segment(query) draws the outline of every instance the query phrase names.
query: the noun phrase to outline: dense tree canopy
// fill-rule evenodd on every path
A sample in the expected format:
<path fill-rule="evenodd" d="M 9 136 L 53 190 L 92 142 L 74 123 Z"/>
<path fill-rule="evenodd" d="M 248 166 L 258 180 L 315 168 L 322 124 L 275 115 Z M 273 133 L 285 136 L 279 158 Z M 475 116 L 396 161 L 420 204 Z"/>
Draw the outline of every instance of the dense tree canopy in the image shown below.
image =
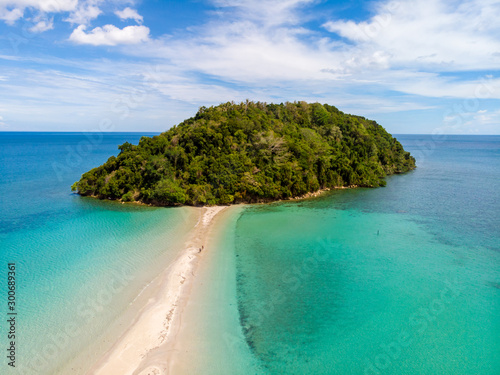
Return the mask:
<path fill-rule="evenodd" d="M 405 172 L 415 168 L 415 159 L 380 125 L 362 117 L 345 114 L 333 106 L 301 102 L 277 104 L 247 102 L 238 104 L 228 103 L 208 108 L 202 107 L 195 116 L 153 138 L 143 137 L 137 146 L 127 143 L 119 146 L 120 155 L 110 157 L 106 163 L 85 173 L 72 187 L 81 195 L 120 200 L 128 202 L 136 201 L 156 205 L 207 205 L 265 201 L 290 198 L 320 189 L 354 185 L 369 187 L 385 186 L 384 177 L 389 174 Z"/>

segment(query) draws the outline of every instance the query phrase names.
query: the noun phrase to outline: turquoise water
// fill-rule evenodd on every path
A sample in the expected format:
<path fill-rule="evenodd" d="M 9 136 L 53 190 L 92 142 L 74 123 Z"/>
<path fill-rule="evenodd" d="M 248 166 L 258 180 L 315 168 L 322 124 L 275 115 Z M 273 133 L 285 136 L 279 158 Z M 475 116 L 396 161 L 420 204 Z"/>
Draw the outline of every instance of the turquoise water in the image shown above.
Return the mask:
<path fill-rule="evenodd" d="M 217 236 L 218 248 L 205 255 L 184 320 L 188 323 L 179 336 L 180 352 L 187 353 L 179 374 L 500 374 L 500 203 L 498 187 L 500 176 L 500 137 L 406 136 L 397 137 L 417 159 L 418 169 L 408 174 L 389 177 L 386 188 L 335 191 L 313 200 L 238 207 L 234 209 Z M 176 257 L 176 243 L 196 222 L 190 209 L 153 209 L 92 200 L 71 194 L 68 187 L 85 171 L 105 161 L 125 140 L 136 144 L 141 134 L 108 134 L 85 149 L 85 142 L 91 142 L 85 134 L 38 134 L 0 133 L 0 292 L 5 295 L 6 262 L 16 261 L 18 276 L 18 362 L 25 370 L 9 371 L 3 357 L 0 363 L 1 374 L 56 374 L 72 358 L 90 348 L 88 362 L 94 361 L 93 355 L 109 345 L 104 339 L 107 329 L 166 262 Z M 5 347 L 6 325 L 0 323 L 0 345 Z M 0 301 L 1 320 L 5 320 L 6 304 Z M 84 373 L 83 367 L 70 373 Z"/>
<path fill-rule="evenodd" d="M 234 251 L 235 231 L 237 220 L 246 206 L 236 206 L 222 213 L 218 220 L 219 225 L 209 234 L 210 240 L 207 244 L 206 250 L 197 268 L 186 306 L 182 312 L 179 331 L 176 335 L 171 349 L 174 364 L 169 368 L 169 374 L 253 374 L 261 372 L 261 366 L 246 343 L 240 324 L 237 297 L 236 270 L 236 257 Z"/>
<path fill-rule="evenodd" d="M 17 369 L 7 368 L 5 355 L 0 362 L 0 374 L 54 374 L 61 370 L 66 362 L 87 349 L 89 354 L 83 360 L 90 366 L 98 353 L 110 345 L 105 338 L 107 332 L 132 301 L 160 270 L 162 266 L 175 257 L 179 248 L 177 244 L 183 233 L 194 225 L 196 219 L 190 209 L 158 209 L 125 205 L 82 198 L 71 193 L 70 187 L 82 172 L 101 164 L 110 156 L 117 153 L 117 145 L 126 141 L 137 143 L 141 135 L 129 133 L 119 134 L 93 135 L 93 142 L 86 134 L 36 133 L 0 133 L 0 210 L 2 214 L 0 218 L 0 291 L 4 298 L 0 303 L 1 321 L 6 320 L 6 274 L 8 262 L 15 262 L 17 270 Z M 0 324 L 0 344 L 2 348 L 7 345 L 6 324 Z"/>
<path fill-rule="evenodd" d="M 194 287 L 193 302 L 185 315 L 188 321 L 202 322 L 185 324 L 179 345 L 185 354 L 185 361 L 175 369 L 182 374 L 396 374 L 400 375 L 441 374 L 500 374 L 500 202 L 497 187 L 500 175 L 500 137 L 468 137 L 450 136 L 436 140 L 429 136 L 407 136 L 397 137 L 417 158 L 418 169 L 408 174 L 389 177 L 387 188 L 339 190 L 311 200 L 239 207 L 217 238 L 217 250 L 208 261 L 199 285 Z"/>
<path fill-rule="evenodd" d="M 240 322 L 247 345 L 265 373 L 280 374 L 500 374 L 500 203 L 498 189 L 500 174 L 500 137 L 471 137 L 449 136 L 437 141 L 428 136 L 399 136 L 406 150 L 417 156 L 418 169 L 405 175 L 390 177 L 386 188 L 336 191 L 317 199 L 296 203 L 284 203 L 251 207 L 244 210 L 237 221 L 234 244 L 237 273 L 237 294 Z"/>

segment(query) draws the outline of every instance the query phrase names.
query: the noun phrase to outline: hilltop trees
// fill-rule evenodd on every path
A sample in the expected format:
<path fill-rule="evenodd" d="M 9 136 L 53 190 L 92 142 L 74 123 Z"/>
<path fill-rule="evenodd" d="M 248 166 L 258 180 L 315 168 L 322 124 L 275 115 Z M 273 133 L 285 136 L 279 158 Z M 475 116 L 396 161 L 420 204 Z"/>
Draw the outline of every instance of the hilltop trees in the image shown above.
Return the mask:
<path fill-rule="evenodd" d="M 120 146 L 120 155 L 111 158 L 104 164 L 86 173 L 73 187 L 79 194 L 126 201 L 137 201 L 157 205 L 210 205 L 283 199 L 324 188 L 354 185 L 371 187 L 384 186 L 385 182 L 382 178 L 388 174 L 405 172 L 415 167 L 415 161 L 400 143 L 375 122 L 362 117 L 344 114 L 334 107 L 326 104 L 300 102 L 280 104 L 253 103 L 248 101 L 240 104 L 228 103 L 208 108 L 202 107 L 195 116 L 153 138 L 143 137 L 137 146 L 126 143 Z"/>

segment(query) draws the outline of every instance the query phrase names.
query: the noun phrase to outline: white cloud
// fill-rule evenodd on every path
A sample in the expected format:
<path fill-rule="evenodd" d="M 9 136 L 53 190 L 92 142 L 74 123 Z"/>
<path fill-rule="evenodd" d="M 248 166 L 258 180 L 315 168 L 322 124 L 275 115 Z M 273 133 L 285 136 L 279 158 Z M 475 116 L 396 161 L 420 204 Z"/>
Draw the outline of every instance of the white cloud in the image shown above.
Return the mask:
<path fill-rule="evenodd" d="M 355 90 L 384 94 L 389 91 L 429 98 L 475 98 L 478 91 L 484 92 L 480 78 L 483 74 L 479 73 L 473 78 L 460 76 L 462 70 L 498 69 L 498 60 L 495 65 L 487 58 L 500 49 L 500 39 L 494 31 L 500 28 L 493 20 L 495 13 L 500 19 L 498 1 L 478 0 L 462 1 L 454 12 L 443 0 L 424 0 L 418 3 L 408 0 L 395 3 L 382 2 L 371 19 L 365 22 L 331 21 L 324 26 L 350 40 L 348 43 L 328 38 L 320 33 L 302 28 L 303 16 L 299 8 L 310 1 L 292 0 L 280 0 L 273 2 L 258 0 L 215 0 L 215 4 L 221 7 L 215 18 L 202 27 L 191 29 L 192 33 L 180 38 L 170 36 L 136 48 L 129 53 L 161 59 L 187 71 L 201 72 L 224 81 L 252 87 L 264 87 L 279 92 L 294 86 L 295 92 L 314 93 L 327 98 L 334 91 L 351 92 Z M 500 98 L 500 80 L 494 79 L 488 83 L 488 98 Z M 264 11 L 270 17 L 260 17 Z M 449 74 L 440 76 L 444 69 Z M 423 107 L 414 103 L 415 108 Z M 457 72 L 453 77 L 449 72 Z"/>
<path fill-rule="evenodd" d="M 9 24 L 12 24 L 19 19 L 23 17 L 26 8 L 31 8 L 43 13 L 47 13 L 66 12 L 74 10 L 79 0 L 0 0 L 0 18 Z"/>
<path fill-rule="evenodd" d="M 54 28 L 53 21 L 53 19 L 49 20 L 42 20 L 38 21 L 35 25 L 28 30 L 34 33 L 39 33 L 44 32 L 50 30 Z"/>
<path fill-rule="evenodd" d="M 95 28 L 88 33 L 85 32 L 86 28 L 83 24 L 73 31 L 69 39 L 78 44 L 87 44 L 97 46 L 103 45 L 112 46 L 123 44 L 136 44 L 147 41 L 149 38 L 149 28 L 142 26 L 128 26 L 122 29 L 117 28 L 113 25 L 107 25 Z"/>
<path fill-rule="evenodd" d="M 91 21 L 99 16 L 102 12 L 99 5 L 107 0 L 17 0 L 0 0 L 0 18 L 6 22 L 12 24 L 19 19 L 23 17 L 26 9 L 30 9 L 37 11 L 41 14 L 58 13 L 69 13 L 65 21 L 75 24 L 87 24 Z M 50 25 L 41 23 L 38 25 L 33 25 L 35 33 Z"/>
<path fill-rule="evenodd" d="M 97 18 L 102 12 L 98 5 L 103 1 L 99 0 L 91 0 L 84 2 L 80 2 L 78 5 L 64 21 L 74 24 L 85 25 L 89 24 L 92 20 Z"/>
<path fill-rule="evenodd" d="M 438 98 L 465 98 L 488 99 L 500 99 L 500 79 L 491 79 L 483 78 L 464 81 L 459 81 L 449 78 L 440 77 L 434 74 L 419 74 L 420 78 L 410 78 L 405 81 L 403 77 L 393 80 L 392 82 L 388 81 L 388 85 L 401 92 L 422 96 Z"/>
<path fill-rule="evenodd" d="M 176 100 L 191 103 L 197 103 L 212 104 L 216 105 L 226 101 L 243 101 L 248 97 L 248 93 L 241 90 L 230 89 L 216 85 L 209 85 L 193 82 L 188 82 L 174 83 L 166 81 L 158 85 L 158 91 L 166 97 Z"/>
<path fill-rule="evenodd" d="M 287 24 L 295 24 L 305 20 L 294 11 L 299 7 L 316 2 L 313 0 L 276 0 L 272 1 L 266 0 L 214 0 L 213 3 L 217 6 L 224 8 L 233 12 L 235 16 L 248 19 L 265 26 L 269 26 Z"/>
<path fill-rule="evenodd" d="M 0 53 L 0 59 L 5 60 L 13 61 L 17 61 L 21 60 L 21 57 L 17 56 L 7 55 L 1 55 Z"/>
<path fill-rule="evenodd" d="M 162 131 L 171 126 L 194 114 L 197 108 L 207 102 L 193 104 L 173 99 L 168 93 L 164 95 L 159 89 L 160 84 L 174 81 L 183 82 L 183 78 L 178 76 L 175 70 L 162 69 L 154 67 L 146 67 L 142 64 L 117 61 L 113 64 L 99 59 L 82 61 L 75 67 L 78 72 L 54 69 L 52 61 L 45 61 L 45 66 L 40 65 L 35 69 L 25 69 L 18 66 L 6 69 L 11 80 L 3 85 L 0 91 L 0 102 L 6 109 L 4 114 L 0 106 L 0 112 L 8 121 L 9 126 L 17 130 L 95 130 L 102 121 L 111 122 L 113 130 L 132 131 L 137 129 L 138 124 L 143 124 L 141 131 Z M 186 87 L 190 82 L 184 81 Z M 197 87 L 191 87 L 194 92 Z"/>
<path fill-rule="evenodd" d="M 283 0 L 272 2 L 257 0 L 249 1 L 221 0 L 216 3 L 223 7 L 216 20 L 196 29 L 186 38 L 176 38 L 168 37 L 131 52 L 142 55 L 168 59 L 178 66 L 216 76 L 232 81 L 251 83 L 263 83 L 270 79 L 274 82 L 286 80 L 306 81 L 313 79 L 320 81 L 333 79 L 333 76 L 326 75 L 320 71 L 330 66 L 332 62 L 338 60 L 339 53 L 331 50 L 316 36 L 311 32 L 290 24 L 291 20 L 300 19 L 297 8 L 307 2 L 299 0 Z M 308 44 L 300 40 L 302 36 L 312 36 Z"/>
<path fill-rule="evenodd" d="M 128 7 L 120 11 L 115 11 L 115 14 L 122 20 L 132 19 L 139 23 L 143 23 L 143 16 L 139 15 L 137 11 L 129 7 Z"/>
<path fill-rule="evenodd" d="M 443 0 L 424 0 L 418 1 L 403 0 L 396 2 L 384 2 L 377 8 L 377 14 L 367 21 L 359 22 L 336 20 L 325 23 L 324 28 L 349 40 L 356 45 L 350 49 L 371 53 L 377 51 L 388 56 L 390 67 L 411 67 L 429 69 L 433 71 L 472 70 L 498 68 L 498 63 L 494 53 L 500 51 L 500 41 L 498 37 L 500 30 L 500 25 L 496 20 L 500 19 L 500 2 L 488 0 L 475 0 L 455 2 L 451 3 Z"/>
<path fill-rule="evenodd" d="M 0 19 L 5 21 L 7 24 L 12 25 L 14 22 L 23 17 L 23 10 L 16 8 L 9 10 L 0 6 Z"/>
<path fill-rule="evenodd" d="M 473 122 L 481 124 L 495 124 L 500 126 L 500 110 L 494 111 L 482 110 L 478 110 L 473 116 Z"/>
<path fill-rule="evenodd" d="M 0 8 L 23 9 L 30 7 L 47 13 L 51 12 L 72 11 L 76 6 L 79 0 L 0 0 Z"/>
<path fill-rule="evenodd" d="M 333 18 L 320 29 L 308 26 L 325 16 L 316 14 L 314 6 L 303 11 L 304 6 L 319 4 L 319 0 L 211 0 L 216 10 L 207 14 L 207 22 L 151 41 L 150 30 L 141 24 L 143 19 L 134 8 L 132 0 L 82 0 L 78 3 L 67 0 L 53 0 L 68 4 L 61 18 L 76 25 L 69 39 L 73 43 L 100 46 L 137 45 L 121 48 L 122 53 L 139 57 L 142 63 L 119 65 L 118 61 L 87 60 L 83 57 L 69 59 L 53 57 L 51 62 L 33 58 L 16 65 L 56 67 L 68 74 L 50 72 L 41 76 L 26 72 L 38 78 L 21 88 L 15 88 L 24 78 L 1 71 L 9 77 L 6 83 L 2 82 L 11 113 L 7 117 L 11 126 L 14 111 L 32 116 L 32 125 L 39 118 L 61 113 L 61 124 L 73 113 L 96 113 L 93 104 L 104 102 L 117 91 L 133 88 L 131 77 L 137 81 L 145 69 L 143 64 L 150 62 L 159 65 L 164 73 L 149 89 L 148 100 L 133 108 L 131 116 L 160 119 L 168 111 L 177 111 L 173 124 L 192 114 L 197 106 L 215 104 L 225 101 L 250 99 L 272 102 L 300 100 L 327 102 L 351 113 L 389 118 L 392 112 L 428 110 L 440 125 L 445 106 L 452 101 L 461 102 L 463 98 L 500 99 L 500 78 L 488 77 L 486 87 L 482 79 L 488 70 L 498 72 L 500 64 L 499 0 L 456 0 L 453 7 L 445 0 L 400 1 L 396 3 L 381 2 L 371 10 L 373 16 L 362 22 L 344 21 Z M 141 25 L 119 28 L 113 25 L 98 27 L 89 25 L 104 11 L 114 12 L 121 20 L 134 20 Z M 13 20 L 29 6 L 43 13 L 34 0 L 13 1 L 19 8 L 6 7 L 7 1 L 0 0 L 0 11 L 20 10 L 8 17 Z M 490 119 L 492 100 L 481 102 L 480 110 L 474 119 L 493 128 L 499 124 Z M 413 117 L 402 122 L 420 125 L 422 121 Z M 164 121 L 156 120 L 159 128 L 169 126 Z M 396 129 L 401 126 L 401 115 L 394 123 Z M 436 125 L 425 120 L 429 132 Z M 0 55 L 0 59 L 20 59 L 17 57 Z M 86 71 L 85 77 L 74 77 L 80 71 Z M 43 19 L 32 18 L 35 25 Z M 69 92 L 75 85 L 81 89 Z M 476 74 L 464 74 L 468 69 Z"/>
<path fill-rule="evenodd" d="M 498 130 L 500 127 L 500 110 L 480 110 L 470 112 L 464 111 L 456 112 L 458 113 L 452 112 L 443 119 L 443 124 L 438 130 L 444 134 L 498 134 Z"/>

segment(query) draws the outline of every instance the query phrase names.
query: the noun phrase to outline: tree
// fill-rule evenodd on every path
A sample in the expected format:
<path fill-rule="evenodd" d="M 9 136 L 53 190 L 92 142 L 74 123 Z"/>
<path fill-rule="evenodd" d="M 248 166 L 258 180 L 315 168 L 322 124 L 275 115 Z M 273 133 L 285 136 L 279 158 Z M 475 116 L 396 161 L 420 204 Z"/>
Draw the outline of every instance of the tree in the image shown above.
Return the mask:
<path fill-rule="evenodd" d="M 415 168 L 415 159 L 403 149 L 400 143 L 375 122 L 362 117 L 344 114 L 336 108 L 326 104 L 298 102 L 281 104 L 256 103 L 248 101 L 238 104 L 230 102 L 212 107 L 201 107 L 197 114 L 156 137 L 142 137 L 137 147 L 127 142 L 119 147 L 120 155 L 110 157 L 106 163 L 85 173 L 73 187 L 79 194 L 126 201 L 137 201 L 155 205 L 181 205 L 229 204 L 235 202 L 251 202 L 289 198 L 322 188 L 353 185 L 372 187 L 384 186 L 383 177 L 388 174 L 405 172 Z"/>

